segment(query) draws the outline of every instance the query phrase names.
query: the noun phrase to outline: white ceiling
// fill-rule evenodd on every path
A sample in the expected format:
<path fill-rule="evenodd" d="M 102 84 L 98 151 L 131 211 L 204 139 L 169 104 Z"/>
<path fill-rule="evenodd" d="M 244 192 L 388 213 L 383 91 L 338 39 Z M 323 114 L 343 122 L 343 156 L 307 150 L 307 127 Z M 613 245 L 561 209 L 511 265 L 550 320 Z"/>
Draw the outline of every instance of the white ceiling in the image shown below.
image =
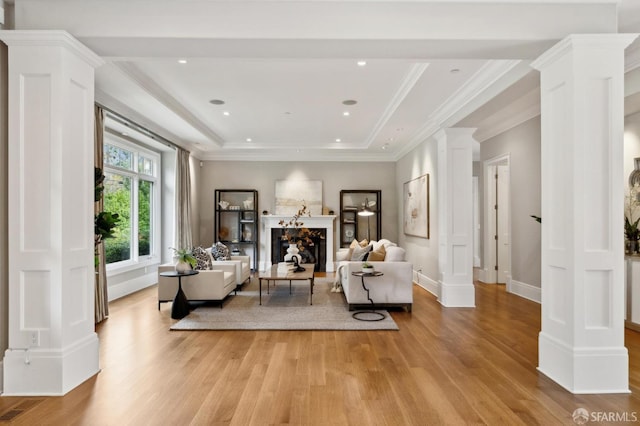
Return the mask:
<path fill-rule="evenodd" d="M 70 0 L 15 0 L 16 29 L 65 29 L 108 61 L 96 71 L 96 100 L 195 153 L 200 159 L 396 160 L 441 127 L 458 123 L 477 129 L 482 141 L 511 122 L 536 112 L 538 78 L 526 64 L 568 32 L 608 32 L 616 18 L 594 3 L 612 3 L 608 0 L 565 0 L 561 6 L 552 0 L 540 0 L 532 7 L 522 0 L 468 1 L 463 4 L 454 0 L 395 2 L 377 1 L 247 2 L 140 0 L 86 0 L 81 3 Z M 640 0 L 625 0 L 620 4 L 618 29 L 622 32 L 640 31 Z M 519 114 L 512 106 L 505 114 L 505 106 L 515 101 Z M 224 101 L 224 105 L 212 105 L 213 98 Z M 356 100 L 356 105 L 343 105 L 344 100 Z M 366 60 L 366 66 L 358 66 L 357 60 Z M 455 31 L 451 29 L 452 18 L 457 22 Z"/>

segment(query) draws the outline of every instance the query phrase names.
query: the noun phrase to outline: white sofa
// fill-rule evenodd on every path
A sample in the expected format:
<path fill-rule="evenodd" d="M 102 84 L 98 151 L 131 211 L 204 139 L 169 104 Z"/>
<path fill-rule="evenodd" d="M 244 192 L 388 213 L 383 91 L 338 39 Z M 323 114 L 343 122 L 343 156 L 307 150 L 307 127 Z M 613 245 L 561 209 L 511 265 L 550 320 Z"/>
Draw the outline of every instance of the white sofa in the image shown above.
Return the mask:
<path fill-rule="evenodd" d="M 196 275 L 182 277 L 182 288 L 186 296 L 189 301 L 222 301 L 237 287 L 236 272 L 236 264 L 227 264 L 225 265 L 217 265 L 215 270 L 202 270 Z M 178 278 L 172 277 L 165 277 L 158 275 L 158 309 L 160 309 L 160 303 L 173 301 L 178 290 Z M 175 270 L 175 265 L 171 264 L 165 264 L 158 267 L 158 273 Z"/>
<path fill-rule="evenodd" d="M 387 255 L 384 261 L 366 261 L 374 267 L 376 272 L 381 272 L 383 276 L 364 276 L 364 284 L 369 290 L 369 296 L 373 301 L 375 307 L 402 307 L 411 313 L 413 301 L 413 265 L 405 260 L 405 251 L 393 243 L 381 241 L 371 243 L 372 245 L 387 244 Z M 340 284 L 350 310 L 372 306 L 367 297 L 367 293 L 362 284 L 362 278 L 351 273 L 356 272 L 361 272 L 363 261 L 353 261 L 348 258 L 349 249 L 340 249 L 336 255 L 337 263 L 336 282 Z"/>

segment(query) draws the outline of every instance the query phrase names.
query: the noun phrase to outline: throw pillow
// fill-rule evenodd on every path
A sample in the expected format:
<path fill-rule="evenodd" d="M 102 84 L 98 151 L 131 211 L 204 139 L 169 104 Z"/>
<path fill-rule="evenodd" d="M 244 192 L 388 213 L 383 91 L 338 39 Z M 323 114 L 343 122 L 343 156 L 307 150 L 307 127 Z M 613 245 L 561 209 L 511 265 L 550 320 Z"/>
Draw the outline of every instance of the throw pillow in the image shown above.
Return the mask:
<path fill-rule="evenodd" d="M 222 242 L 217 242 L 213 247 L 212 245 L 211 254 L 214 260 L 219 261 L 227 260 L 231 260 L 228 247 L 221 243 Z"/>
<path fill-rule="evenodd" d="M 351 257 L 351 261 L 363 261 L 365 257 L 370 251 L 372 247 L 372 246 L 368 245 L 364 247 L 358 247 L 354 248 Z"/>
<path fill-rule="evenodd" d="M 195 270 L 207 270 L 211 269 L 211 262 L 210 257 L 206 250 L 199 246 L 192 249 L 192 253 L 195 258 L 197 262 Z"/>
<path fill-rule="evenodd" d="M 392 246 L 397 246 L 397 244 L 392 242 L 387 239 L 382 239 L 378 241 L 373 243 L 373 250 L 375 250 L 379 248 L 380 246 L 384 246 L 385 248 L 386 249 Z"/>
<path fill-rule="evenodd" d="M 363 239 L 363 240 L 359 242 L 355 239 L 354 239 L 350 245 L 349 248 L 354 249 L 357 247 L 365 247 L 370 243 L 366 240 L 368 239 Z"/>
<path fill-rule="evenodd" d="M 369 254 L 367 260 L 370 261 L 383 261 L 385 260 L 386 252 L 384 245 L 380 245 L 377 249 L 372 250 Z"/>

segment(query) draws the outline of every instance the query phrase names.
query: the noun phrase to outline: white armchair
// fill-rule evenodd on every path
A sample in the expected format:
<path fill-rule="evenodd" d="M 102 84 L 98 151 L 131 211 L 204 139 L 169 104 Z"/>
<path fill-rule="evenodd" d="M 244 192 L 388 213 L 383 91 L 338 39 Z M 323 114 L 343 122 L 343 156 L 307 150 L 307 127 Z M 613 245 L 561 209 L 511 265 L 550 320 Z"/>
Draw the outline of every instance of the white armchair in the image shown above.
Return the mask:
<path fill-rule="evenodd" d="M 218 269 L 217 266 L 226 265 L 233 265 L 235 268 L 236 282 L 237 286 L 240 286 L 246 282 L 250 277 L 251 270 L 250 266 L 251 262 L 250 256 L 239 255 L 235 255 L 230 256 L 232 260 L 217 261 L 212 257 L 211 253 L 211 249 L 209 246 L 206 250 L 209 255 L 211 259 L 213 269 Z"/>
<path fill-rule="evenodd" d="M 221 301 L 225 299 L 227 295 L 236 289 L 236 265 L 215 265 L 218 267 L 214 270 L 202 270 L 196 275 L 182 277 L 182 288 L 188 300 L 193 301 Z M 173 301 L 178 290 L 178 279 L 171 277 L 163 277 L 158 274 L 158 309 L 160 309 L 160 303 L 165 302 Z M 158 266 L 158 273 L 174 270 L 175 266 L 171 264 L 166 264 Z"/>

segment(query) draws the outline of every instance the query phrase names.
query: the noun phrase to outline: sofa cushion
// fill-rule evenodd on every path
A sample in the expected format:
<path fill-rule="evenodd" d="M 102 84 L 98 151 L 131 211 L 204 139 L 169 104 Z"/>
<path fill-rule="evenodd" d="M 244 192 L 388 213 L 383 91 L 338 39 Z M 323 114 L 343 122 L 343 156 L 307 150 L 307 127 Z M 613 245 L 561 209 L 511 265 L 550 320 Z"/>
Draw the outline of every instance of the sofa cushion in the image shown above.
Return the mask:
<path fill-rule="evenodd" d="M 228 247 L 221 243 L 222 242 L 217 242 L 216 244 L 212 246 L 211 250 L 211 254 L 212 258 L 216 261 L 225 260 L 231 260 L 230 253 Z"/>
<path fill-rule="evenodd" d="M 386 252 L 385 247 L 384 245 L 380 245 L 376 250 L 374 245 L 372 250 L 369 253 L 366 260 L 369 261 L 383 261 L 385 260 Z"/>
<path fill-rule="evenodd" d="M 196 258 L 197 263 L 194 269 L 197 270 L 207 270 L 211 269 L 211 259 L 208 252 L 203 247 L 197 246 L 192 251 L 193 256 Z"/>
<path fill-rule="evenodd" d="M 353 249 L 351 256 L 351 261 L 363 261 L 366 255 L 370 252 L 372 247 L 371 245 L 368 245 L 364 247 L 357 247 Z"/>
<path fill-rule="evenodd" d="M 386 252 L 385 261 L 388 262 L 400 262 L 405 261 L 405 255 L 406 253 L 404 249 L 400 247 L 396 246 L 391 246 L 387 248 L 386 247 Z"/>

